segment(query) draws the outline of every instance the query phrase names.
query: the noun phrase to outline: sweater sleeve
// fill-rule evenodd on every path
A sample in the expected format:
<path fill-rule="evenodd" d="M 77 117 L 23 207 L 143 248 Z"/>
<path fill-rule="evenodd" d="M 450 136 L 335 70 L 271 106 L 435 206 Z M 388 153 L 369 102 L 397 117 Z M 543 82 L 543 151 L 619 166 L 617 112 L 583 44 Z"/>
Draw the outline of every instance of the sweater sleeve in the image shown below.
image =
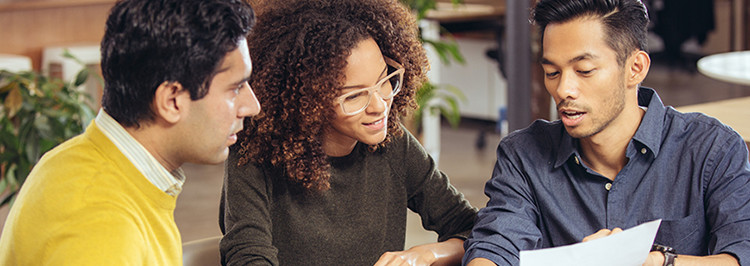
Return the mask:
<path fill-rule="evenodd" d="M 220 246 L 222 265 L 278 265 L 278 249 L 272 245 L 272 223 L 270 211 L 271 201 L 271 184 L 268 180 L 263 170 L 252 164 L 248 164 L 241 166 L 236 165 L 239 155 L 232 150 L 226 163 L 225 177 L 220 204 L 219 223 L 221 231 L 224 235 L 221 241 Z"/>
<path fill-rule="evenodd" d="M 435 231 L 439 236 L 438 242 L 454 238 L 465 240 L 468 236 L 475 222 L 477 212 L 476 208 L 472 207 L 462 194 L 451 185 L 447 176 L 441 171 L 437 169 L 433 159 L 413 136 L 405 130 L 404 136 L 400 137 L 394 144 L 400 154 L 394 154 L 399 159 L 395 167 L 397 173 L 404 173 L 405 183 L 407 187 L 408 199 L 408 208 L 420 215 L 422 221 L 422 225 L 425 229 Z"/>

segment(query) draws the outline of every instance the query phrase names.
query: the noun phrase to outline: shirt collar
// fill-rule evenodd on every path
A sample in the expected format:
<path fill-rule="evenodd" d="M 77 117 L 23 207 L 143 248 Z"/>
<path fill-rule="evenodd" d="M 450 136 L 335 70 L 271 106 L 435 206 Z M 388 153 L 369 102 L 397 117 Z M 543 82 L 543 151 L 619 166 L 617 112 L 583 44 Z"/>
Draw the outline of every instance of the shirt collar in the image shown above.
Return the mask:
<path fill-rule="evenodd" d="M 185 178 L 183 170 L 180 168 L 170 172 L 144 147 L 134 138 L 115 120 L 101 108 L 95 120 L 97 125 L 101 130 L 142 174 L 153 184 L 161 190 L 170 195 L 177 196 L 181 191 Z"/>
<path fill-rule="evenodd" d="M 647 108 L 644 116 L 639 127 L 629 145 L 633 146 L 633 140 L 642 144 L 654 154 L 654 157 L 658 156 L 663 132 L 663 123 L 666 112 L 666 108 L 659 97 L 653 89 L 644 87 L 640 87 L 638 91 L 638 102 L 639 106 Z M 555 167 L 559 167 L 567 161 L 572 155 L 578 156 L 578 140 L 570 136 L 563 126 L 561 126 L 561 138 L 559 144 L 557 156 L 555 163 Z"/>
<path fill-rule="evenodd" d="M 639 106 L 647 107 L 646 113 L 642 119 L 641 123 L 633 138 L 633 140 L 640 142 L 648 149 L 652 151 L 655 157 L 659 156 L 660 144 L 662 139 L 664 119 L 666 114 L 666 108 L 659 97 L 653 89 L 644 87 L 640 87 L 638 93 L 638 98 Z"/>
<path fill-rule="evenodd" d="M 565 129 L 564 125 L 563 125 L 558 121 L 561 125 L 561 132 L 560 137 L 561 135 L 560 144 L 558 150 L 557 157 L 555 163 L 555 168 L 559 167 L 565 163 L 573 155 L 577 156 L 578 139 L 572 138 Z"/>

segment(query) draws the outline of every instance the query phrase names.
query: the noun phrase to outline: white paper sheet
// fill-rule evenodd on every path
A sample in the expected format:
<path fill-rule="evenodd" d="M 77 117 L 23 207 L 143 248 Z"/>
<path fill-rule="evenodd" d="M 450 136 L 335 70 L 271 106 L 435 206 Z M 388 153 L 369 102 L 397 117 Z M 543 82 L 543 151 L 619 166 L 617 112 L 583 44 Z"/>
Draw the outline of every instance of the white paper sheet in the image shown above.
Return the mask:
<path fill-rule="evenodd" d="M 520 266 L 545 266 L 549 265 L 564 266 L 597 266 L 601 265 L 622 266 L 639 266 L 643 264 L 649 253 L 659 227 L 661 219 L 647 222 L 619 233 L 595 240 L 564 246 L 536 250 L 520 251 Z"/>

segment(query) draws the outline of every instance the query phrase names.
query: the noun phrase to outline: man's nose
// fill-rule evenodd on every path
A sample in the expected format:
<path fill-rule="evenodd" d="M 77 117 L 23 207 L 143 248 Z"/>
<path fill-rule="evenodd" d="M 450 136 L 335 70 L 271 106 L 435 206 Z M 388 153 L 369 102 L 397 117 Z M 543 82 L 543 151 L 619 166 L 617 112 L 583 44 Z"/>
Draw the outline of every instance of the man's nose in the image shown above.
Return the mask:
<path fill-rule="evenodd" d="M 238 110 L 238 117 L 244 117 L 257 115 L 260 112 L 261 108 L 260 104 L 257 98 L 252 89 L 247 82 L 246 82 L 240 92 L 240 102 Z"/>
<path fill-rule="evenodd" d="M 579 90 L 579 85 L 577 77 L 573 74 L 561 73 L 560 79 L 557 85 L 556 92 L 560 100 L 569 99 L 574 99 L 578 98 Z"/>

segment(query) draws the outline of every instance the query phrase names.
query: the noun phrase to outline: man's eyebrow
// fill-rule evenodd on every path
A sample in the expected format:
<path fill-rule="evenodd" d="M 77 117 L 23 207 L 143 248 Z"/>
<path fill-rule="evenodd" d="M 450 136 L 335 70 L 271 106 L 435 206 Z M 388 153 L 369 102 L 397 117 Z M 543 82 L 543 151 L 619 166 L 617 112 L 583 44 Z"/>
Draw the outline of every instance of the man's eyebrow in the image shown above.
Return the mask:
<path fill-rule="evenodd" d="M 249 74 L 248 76 L 243 78 L 243 79 L 236 81 L 238 82 L 231 83 L 231 86 L 238 86 L 243 83 L 249 81 L 251 77 Z M 217 70 L 213 75 L 214 77 L 219 74 L 223 72 L 229 71 L 232 68 L 230 67 L 225 67 Z"/>
<path fill-rule="evenodd" d="M 589 59 L 594 59 L 598 57 L 590 53 L 585 53 L 580 55 L 579 55 L 571 59 L 566 63 L 571 64 L 581 61 Z M 547 59 L 543 57 L 542 57 L 540 61 L 541 65 L 556 65 L 556 64 Z"/>
<path fill-rule="evenodd" d="M 389 66 L 386 63 L 386 65 L 382 72 L 379 74 L 378 79 L 379 81 L 380 79 L 381 78 L 385 76 L 383 75 L 388 73 L 387 72 Z M 363 88 L 368 86 L 364 85 L 360 84 L 361 85 L 358 85 L 346 86 L 341 89 Z"/>
<path fill-rule="evenodd" d="M 233 82 L 233 86 L 238 86 L 244 83 L 249 81 L 251 77 L 249 74 L 248 76 L 234 83 Z"/>

